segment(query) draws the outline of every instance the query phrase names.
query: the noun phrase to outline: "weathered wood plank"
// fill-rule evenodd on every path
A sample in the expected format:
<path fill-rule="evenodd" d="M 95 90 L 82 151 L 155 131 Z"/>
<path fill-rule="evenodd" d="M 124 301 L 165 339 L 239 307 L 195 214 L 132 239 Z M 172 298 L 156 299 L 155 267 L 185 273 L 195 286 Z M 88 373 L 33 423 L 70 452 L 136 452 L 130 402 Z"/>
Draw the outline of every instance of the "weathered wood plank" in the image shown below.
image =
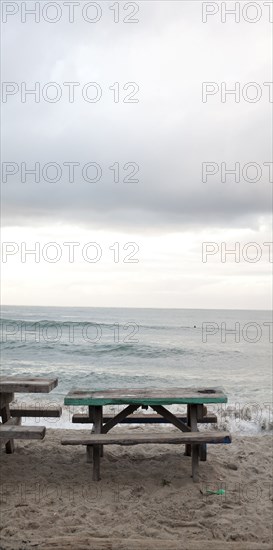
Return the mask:
<path fill-rule="evenodd" d="M 0 377 L 0 393 L 13 393 L 17 392 L 26 393 L 48 393 L 55 388 L 58 384 L 58 378 L 51 379 L 41 378 L 24 378 L 13 376 L 15 377 Z"/>
<path fill-rule="evenodd" d="M 189 403 L 199 404 L 208 403 L 227 403 L 227 397 L 220 388 L 181 388 L 159 389 L 125 389 L 117 389 L 101 391 L 92 391 L 77 389 L 70 391 L 64 399 L 65 405 L 94 405 L 127 404 L 155 405 L 188 404 Z"/>
<path fill-rule="evenodd" d="M 54 406 L 49 408 L 33 406 L 20 408 L 20 407 L 11 406 L 10 408 L 10 412 L 12 417 L 45 417 L 43 418 L 50 417 L 61 417 L 62 413 L 62 408 L 58 406 Z"/>
<path fill-rule="evenodd" d="M 183 444 L 187 443 L 191 445 L 195 443 L 199 444 L 204 443 L 212 444 L 225 443 L 231 443 L 231 436 L 229 432 L 215 431 L 211 432 L 205 431 L 203 432 L 177 432 L 172 434 L 168 433 L 142 434 L 113 434 L 109 433 L 105 434 L 99 434 L 73 435 L 68 438 L 62 439 L 61 444 L 66 445 L 119 445 L 153 444 Z"/>
<path fill-rule="evenodd" d="M 14 426 L 3 424 L 0 427 L 0 439 L 4 439 L 8 438 L 13 439 L 43 439 L 45 435 L 46 428 L 42 426 Z"/>
<path fill-rule="evenodd" d="M 170 423 L 167 419 L 157 414 L 150 414 L 136 413 L 128 416 L 122 420 L 118 420 L 120 424 L 135 424 L 133 423 L 146 424 L 152 423 L 159 424 Z M 89 415 L 84 413 L 75 413 L 72 417 L 72 423 L 78 423 L 89 424 L 93 422 Z M 202 418 L 198 418 L 198 423 L 202 424 L 205 423 L 217 423 L 217 416 L 213 413 L 209 413 Z M 103 422 L 105 423 L 111 420 L 114 416 L 110 414 L 103 414 Z M 187 423 L 187 415 L 175 415 L 182 422 Z"/>

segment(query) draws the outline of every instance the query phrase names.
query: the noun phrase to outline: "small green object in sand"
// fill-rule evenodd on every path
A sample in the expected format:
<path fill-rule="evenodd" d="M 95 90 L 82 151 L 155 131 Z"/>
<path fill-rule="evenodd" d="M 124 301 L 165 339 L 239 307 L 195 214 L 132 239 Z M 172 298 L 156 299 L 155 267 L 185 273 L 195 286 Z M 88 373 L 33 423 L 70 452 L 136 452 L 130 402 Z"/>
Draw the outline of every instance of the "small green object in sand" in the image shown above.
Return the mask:
<path fill-rule="evenodd" d="M 213 490 L 206 489 L 206 493 L 209 494 L 221 495 L 225 495 L 225 489 Z"/>

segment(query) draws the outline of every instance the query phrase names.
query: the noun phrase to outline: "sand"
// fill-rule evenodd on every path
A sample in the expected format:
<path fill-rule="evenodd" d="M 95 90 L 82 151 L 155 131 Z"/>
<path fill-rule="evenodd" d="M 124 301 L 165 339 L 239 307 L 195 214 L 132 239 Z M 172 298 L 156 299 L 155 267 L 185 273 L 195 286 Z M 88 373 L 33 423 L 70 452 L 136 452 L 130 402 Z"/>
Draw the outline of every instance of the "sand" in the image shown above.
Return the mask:
<path fill-rule="evenodd" d="M 92 482 L 92 465 L 86 463 L 85 448 L 60 446 L 61 437 L 71 434 L 71 430 L 48 430 L 44 441 L 16 442 L 16 453 L 7 456 L 1 448 L 1 538 L 0 548 L 5 550 L 52 549 L 142 550 L 146 549 L 171 550 L 185 549 L 192 550 L 271 550 L 272 546 L 272 441 L 269 436 L 253 437 L 234 437 L 231 445 L 209 445 L 207 462 L 200 463 L 200 482 L 193 483 L 191 477 L 191 458 L 183 456 L 183 450 L 178 446 L 105 447 L 101 470 L 102 478 L 100 482 Z M 225 488 L 225 495 L 205 495 L 205 488 L 214 489 Z M 130 429 L 142 430 L 143 426 Z M 116 431 L 125 430 L 119 426 Z"/>

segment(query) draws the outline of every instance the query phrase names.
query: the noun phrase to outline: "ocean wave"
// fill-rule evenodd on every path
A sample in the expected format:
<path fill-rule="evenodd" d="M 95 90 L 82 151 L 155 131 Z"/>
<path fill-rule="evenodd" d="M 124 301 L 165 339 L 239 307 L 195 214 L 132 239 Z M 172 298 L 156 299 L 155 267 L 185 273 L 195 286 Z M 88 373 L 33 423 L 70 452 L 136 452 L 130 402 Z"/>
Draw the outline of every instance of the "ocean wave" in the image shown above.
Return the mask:
<path fill-rule="evenodd" d="M 0 327 L 4 325 L 16 325 L 19 327 L 28 327 L 36 325 L 42 328 L 56 328 L 56 326 L 63 327 L 99 327 L 97 326 L 113 329 L 118 324 L 120 328 L 134 325 L 143 329 L 164 331 L 183 330 L 201 330 L 202 328 L 195 325 L 190 326 L 188 325 L 165 325 L 143 324 L 139 324 L 134 320 L 124 321 L 117 323 L 117 321 L 110 322 L 92 321 L 69 321 L 46 319 L 37 320 L 5 318 L 0 318 Z"/>
<path fill-rule="evenodd" d="M 33 353 L 46 354 L 51 350 L 57 354 L 62 354 L 77 357 L 89 357 L 96 358 L 106 356 L 129 358 L 151 359 L 174 358 L 185 357 L 193 359 L 197 358 L 201 361 L 204 350 L 198 346 L 195 347 L 183 345 L 179 346 L 166 343 L 161 345 L 157 343 L 129 342 L 124 341 L 114 342 L 114 335 L 113 334 L 110 343 L 105 337 L 99 338 L 96 342 L 96 336 L 93 340 L 75 336 L 74 342 L 70 342 L 68 337 L 55 339 L 41 337 L 35 340 L 35 335 L 29 334 L 22 339 L 19 334 L 16 340 L 14 338 L 1 341 L 2 352 L 15 352 L 18 350 L 25 350 L 29 353 Z M 206 351 L 206 359 L 210 358 L 229 356 L 231 352 L 225 349 L 218 350 L 210 349 Z M 232 354 L 240 354 L 240 351 L 236 350 Z"/>
<path fill-rule="evenodd" d="M 65 321 L 48 319 L 34 320 L 13 319 L 5 318 L 0 318 L 0 325 L 17 325 L 18 328 L 23 327 L 33 327 L 36 325 L 41 327 L 52 328 L 56 328 L 56 326 L 65 327 L 69 327 L 71 326 L 76 327 L 95 326 L 114 327 L 115 323 L 96 322 L 90 321 Z"/>
<path fill-rule="evenodd" d="M 94 343 L 93 345 L 79 346 L 69 346 L 69 349 L 65 350 L 70 355 L 84 355 L 88 356 L 92 355 L 97 356 L 102 356 L 111 354 L 113 357 L 118 356 L 131 356 L 147 358 L 167 357 L 171 355 L 184 355 L 188 353 L 192 353 L 194 351 L 175 347 L 169 347 L 169 348 L 157 346 L 134 343 L 114 343 L 98 344 Z"/>
<path fill-rule="evenodd" d="M 118 356 L 133 356 L 141 358 L 158 358 L 174 356 L 195 355 L 200 351 L 191 348 L 153 344 L 145 344 L 138 342 L 107 342 L 103 343 L 99 341 L 98 342 L 88 341 L 73 342 L 57 340 L 55 342 L 48 339 L 35 340 L 34 335 L 29 335 L 27 340 L 17 339 L 9 339 L 1 343 L 2 350 L 12 350 L 25 349 L 29 351 L 37 350 L 42 351 L 54 350 L 59 353 L 82 356 L 102 356 L 111 354 L 113 357 Z"/>
<path fill-rule="evenodd" d="M 230 407 L 219 416 L 217 428 L 225 430 L 229 430 L 233 433 L 251 435 L 262 433 L 271 433 L 273 430 L 273 425 L 272 408 L 255 407 L 247 404 L 242 406 L 239 411 Z"/>

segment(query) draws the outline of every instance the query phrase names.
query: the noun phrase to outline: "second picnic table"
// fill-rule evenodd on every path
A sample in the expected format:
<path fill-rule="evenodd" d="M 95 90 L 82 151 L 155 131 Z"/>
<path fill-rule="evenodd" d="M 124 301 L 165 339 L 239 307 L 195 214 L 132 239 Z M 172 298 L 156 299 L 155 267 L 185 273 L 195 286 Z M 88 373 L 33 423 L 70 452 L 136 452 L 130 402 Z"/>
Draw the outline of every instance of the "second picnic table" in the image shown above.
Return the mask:
<path fill-rule="evenodd" d="M 203 445 L 194 445 L 194 435 L 198 430 L 198 423 L 211 422 L 217 421 L 212 414 L 210 420 L 207 416 L 206 404 L 215 403 L 227 403 L 227 397 L 221 389 L 215 388 L 170 388 L 168 389 L 118 389 L 94 391 L 75 389 L 69 392 L 64 400 L 64 405 L 83 406 L 88 406 L 88 415 L 74 415 L 73 422 L 93 423 L 93 432 L 97 435 L 96 442 L 93 435 L 85 440 L 77 438 L 68 439 L 62 444 L 86 444 L 87 452 L 87 460 L 91 462 L 93 454 L 94 468 L 94 479 L 99 479 L 99 465 L 102 452 L 102 445 L 97 444 L 100 440 L 103 444 L 134 444 L 142 442 L 131 436 L 124 438 L 117 436 L 106 439 L 99 434 L 107 434 L 116 424 L 141 420 L 140 416 L 132 414 L 141 407 L 153 409 L 157 414 L 147 415 L 142 415 L 142 423 L 157 422 L 160 417 L 163 422 L 172 424 L 185 434 L 186 450 L 186 455 L 192 454 L 193 466 L 198 460 L 198 455 L 203 447 L 203 460 L 206 459 L 206 448 L 205 437 Z M 112 416 L 103 414 L 103 407 L 110 405 L 125 405 L 124 409 Z M 183 417 L 168 410 L 167 405 L 187 405 L 187 415 Z M 156 441 L 152 441 L 148 436 L 142 436 L 144 442 L 161 443 L 159 434 Z M 214 440 L 206 442 L 230 442 L 227 437 L 229 433 L 222 436 L 222 440 L 216 441 L 216 434 Z M 169 437 L 170 442 L 179 442 Z M 164 442 L 169 442 L 166 436 Z"/>
<path fill-rule="evenodd" d="M 51 392 L 58 384 L 58 378 L 37 378 L 12 376 L 10 377 L 0 377 L 0 415 L 2 422 L 0 429 L 0 439 L 5 441 L 6 453 L 14 453 L 14 439 L 43 439 L 46 429 L 42 426 L 19 426 L 22 417 L 50 416 L 59 417 L 61 414 L 61 407 L 54 407 L 50 409 L 46 409 L 45 407 L 33 408 L 10 407 L 10 403 L 14 400 L 14 393 L 29 393 L 34 394 Z"/>

